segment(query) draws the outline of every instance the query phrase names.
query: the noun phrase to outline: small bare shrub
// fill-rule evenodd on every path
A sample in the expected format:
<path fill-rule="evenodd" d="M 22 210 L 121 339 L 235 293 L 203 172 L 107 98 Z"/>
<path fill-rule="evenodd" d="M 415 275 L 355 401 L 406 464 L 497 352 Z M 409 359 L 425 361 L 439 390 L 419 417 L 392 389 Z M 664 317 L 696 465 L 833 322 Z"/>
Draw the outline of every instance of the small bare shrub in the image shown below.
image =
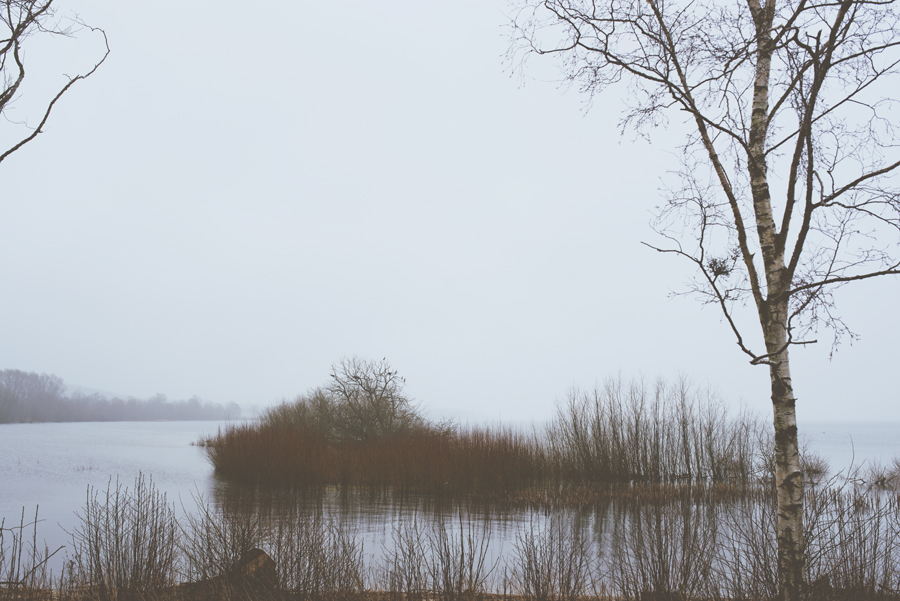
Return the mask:
<path fill-rule="evenodd" d="M 807 449 L 803 449 L 800 455 L 800 468 L 806 482 L 815 486 L 819 484 L 828 476 L 829 470 L 829 465 L 826 459 L 820 455 Z"/>
<path fill-rule="evenodd" d="M 78 584 L 83 592 L 102 601 L 115 601 L 153 597 L 175 583 L 178 571 L 178 527 L 173 508 L 167 503 L 165 495 L 157 490 L 149 479 L 139 474 L 132 489 L 110 483 L 104 495 L 92 489 L 88 490 L 85 508 L 79 515 L 80 524 L 71 532 L 73 551 L 67 576 Z"/>
<path fill-rule="evenodd" d="M 900 597 L 900 544 L 897 528 L 900 515 L 900 500 L 895 496 L 861 490 L 855 487 L 844 487 L 810 491 L 806 496 L 808 530 L 807 555 L 807 579 L 811 586 L 811 592 L 820 598 L 855 600 L 894 598 Z"/>
<path fill-rule="evenodd" d="M 623 512 L 623 522 L 613 538 L 611 554 L 610 579 L 613 589 L 627 601 L 649 598 L 691 599 L 705 596 L 712 579 L 716 548 L 718 528 L 714 503 L 707 499 L 697 505 L 689 495 L 679 498 L 636 501 Z"/>
<path fill-rule="evenodd" d="M 459 518 L 460 527 L 458 535 L 450 532 L 444 519 L 437 521 L 428 537 L 430 561 L 429 566 L 430 589 L 433 596 L 440 601 L 470 601 L 481 597 L 486 591 L 488 581 L 497 564 L 487 565 L 488 545 L 491 534 L 490 522 L 485 522 L 480 532 L 474 522 L 470 521 L 464 527 L 461 514 Z"/>
<path fill-rule="evenodd" d="M 365 589 L 363 545 L 346 526 L 333 519 L 325 519 L 318 513 L 314 515 L 289 515 L 281 518 L 273 526 L 271 535 L 266 545 L 276 563 L 281 590 L 294 599 L 342 599 L 357 595 Z"/>
<path fill-rule="evenodd" d="M 776 514 L 774 495 L 768 487 L 755 498 L 743 499 L 733 504 L 720 508 L 719 515 L 720 526 L 718 539 L 717 558 L 712 580 L 716 593 L 715 598 L 724 599 L 768 600 L 777 598 L 779 588 L 777 572 L 777 549 L 775 520 Z"/>
<path fill-rule="evenodd" d="M 897 489 L 900 485 L 900 458 L 894 458 L 891 465 L 885 465 L 877 461 L 872 462 L 867 465 L 863 471 L 863 475 L 859 479 L 867 486 L 874 489 L 883 490 Z"/>
<path fill-rule="evenodd" d="M 627 383 L 620 379 L 608 379 L 603 386 L 584 392 L 573 390 L 565 401 L 558 405 L 556 417 L 546 433 L 554 460 L 560 465 L 569 480 L 595 482 L 666 482 L 677 481 L 750 483 L 759 444 L 767 428 L 759 420 L 745 412 L 733 417 L 729 415 L 722 401 L 712 391 L 699 389 L 683 378 L 671 385 L 659 379 L 652 387 L 640 379 Z"/>
<path fill-rule="evenodd" d="M 512 589 L 528 601 L 573 601 L 586 595 L 593 589 L 591 576 L 594 570 L 589 541 L 585 539 L 581 530 L 566 522 L 563 515 L 558 514 L 551 517 L 544 528 L 536 526 L 533 518 L 528 528 L 518 533 L 512 558 L 512 567 L 508 574 Z"/>
<path fill-rule="evenodd" d="M 424 531 L 420 528 L 417 519 L 410 522 L 402 522 L 393 528 L 390 548 L 385 549 L 385 563 L 381 568 L 382 585 L 394 601 L 421 601 L 427 595 L 429 583 L 428 559 L 425 546 L 426 536 Z"/>

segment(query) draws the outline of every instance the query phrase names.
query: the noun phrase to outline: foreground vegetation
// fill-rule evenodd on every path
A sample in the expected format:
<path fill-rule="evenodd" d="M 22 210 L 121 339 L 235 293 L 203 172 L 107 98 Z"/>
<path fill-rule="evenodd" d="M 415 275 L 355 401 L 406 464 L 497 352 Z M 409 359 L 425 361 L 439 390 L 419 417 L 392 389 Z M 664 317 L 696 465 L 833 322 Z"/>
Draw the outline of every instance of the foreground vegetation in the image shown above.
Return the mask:
<path fill-rule="evenodd" d="M 591 512 L 573 512 L 557 506 L 551 513 L 535 512 L 516 529 L 511 546 L 500 555 L 492 548 L 494 519 L 475 519 L 472 507 L 458 506 L 456 512 L 418 513 L 393 521 L 390 539 L 373 556 L 350 525 L 319 510 L 310 511 L 299 491 L 283 491 L 265 503 L 199 503 L 195 512 L 176 520 L 174 507 L 147 481 L 139 478 L 132 488 L 112 487 L 104 492 L 91 491 L 67 550 L 63 572 L 53 575 L 47 567 L 52 552 L 38 548 L 36 521 L 0 527 L 0 600 L 57 599 L 79 601 L 180 599 L 341 600 L 362 599 L 470 601 L 513 596 L 526 601 L 570 601 L 586 598 L 644 601 L 648 599 L 769 600 L 777 598 L 774 496 L 769 492 L 754 498 L 723 500 L 712 485 L 643 486 L 641 494 L 610 497 Z M 807 497 L 805 550 L 810 600 L 900 600 L 900 497 L 895 493 L 877 493 L 849 485 L 812 488 Z M 257 548 L 275 560 L 268 582 L 216 577 L 228 573 Z"/>

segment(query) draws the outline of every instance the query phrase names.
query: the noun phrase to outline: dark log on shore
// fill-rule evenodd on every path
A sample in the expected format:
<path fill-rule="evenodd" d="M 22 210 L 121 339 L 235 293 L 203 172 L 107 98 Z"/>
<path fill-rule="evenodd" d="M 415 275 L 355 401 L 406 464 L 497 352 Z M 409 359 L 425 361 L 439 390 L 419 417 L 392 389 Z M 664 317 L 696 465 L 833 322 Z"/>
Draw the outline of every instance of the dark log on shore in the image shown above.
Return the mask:
<path fill-rule="evenodd" d="M 176 588 L 178 597 L 192 601 L 216 601 L 226 598 L 233 598 L 236 592 L 241 598 L 269 598 L 278 586 L 275 562 L 265 551 L 255 548 L 243 554 L 236 566 L 228 573 L 199 582 L 180 585 Z"/>

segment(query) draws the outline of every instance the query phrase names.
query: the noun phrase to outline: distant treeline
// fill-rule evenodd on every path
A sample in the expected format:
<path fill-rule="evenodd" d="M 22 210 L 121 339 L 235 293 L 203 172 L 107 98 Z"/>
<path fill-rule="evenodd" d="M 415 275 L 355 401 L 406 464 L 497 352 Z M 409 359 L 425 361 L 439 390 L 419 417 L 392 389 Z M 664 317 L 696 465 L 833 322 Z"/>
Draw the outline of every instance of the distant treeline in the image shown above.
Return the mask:
<path fill-rule="evenodd" d="M 109 398 L 99 394 L 69 393 L 62 379 L 57 376 L 16 370 L 0 370 L 0 423 L 110 421 L 193 420 L 212 420 L 235 419 L 240 417 L 240 407 L 232 402 L 225 406 L 216 403 L 204 402 L 195 397 L 185 401 L 169 401 L 165 396 L 160 394 L 145 400 L 133 398 Z"/>

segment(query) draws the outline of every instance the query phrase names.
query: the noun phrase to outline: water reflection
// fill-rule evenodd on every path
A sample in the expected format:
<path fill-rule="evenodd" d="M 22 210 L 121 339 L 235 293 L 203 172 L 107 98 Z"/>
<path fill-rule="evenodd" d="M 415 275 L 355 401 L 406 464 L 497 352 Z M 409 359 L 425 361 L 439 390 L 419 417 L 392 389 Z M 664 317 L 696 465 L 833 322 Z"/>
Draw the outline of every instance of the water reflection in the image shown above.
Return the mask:
<path fill-rule="evenodd" d="M 414 596 L 425 580 L 430 587 L 443 586 L 437 580 L 442 570 L 459 570 L 464 563 L 482 567 L 465 577 L 490 591 L 544 598 L 570 599 L 585 594 L 612 592 L 627 599 L 637 599 L 649 591 L 677 592 L 687 598 L 767 598 L 778 593 L 775 529 L 775 504 L 771 488 L 765 485 L 740 493 L 717 486 L 642 486 L 596 487 L 591 503 L 536 503 L 532 506 L 417 494 L 397 494 L 389 490 L 326 488 L 300 491 L 242 487 L 220 482 L 213 488 L 213 507 L 227 520 L 246 521 L 255 515 L 274 534 L 290 524 L 319 524 L 314 527 L 341 533 L 360 545 L 360 571 L 366 573 L 367 587 Z M 900 495 L 848 488 L 811 488 L 807 495 L 807 571 L 812 585 L 854 591 L 896 590 L 900 584 L 900 545 L 895 537 L 900 528 Z"/>
<path fill-rule="evenodd" d="M 516 509 L 505 508 L 495 503 L 480 502 L 467 498 L 458 498 L 412 493 L 400 494 L 389 489 L 346 488 L 334 486 L 311 489 L 287 489 L 260 487 L 245 487 L 218 480 L 211 490 L 211 503 L 229 520 L 245 514 L 255 514 L 272 524 L 314 518 L 335 520 L 360 540 L 364 548 L 367 563 L 371 568 L 384 562 L 384 558 L 395 551 L 396 538 L 403 528 L 414 528 L 423 536 L 435 536 L 436 526 L 440 526 L 450 535 L 456 537 L 473 529 L 473 536 L 485 540 L 488 549 L 487 560 L 491 565 L 500 562 L 505 550 L 512 548 L 517 535 L 526 527 L 541 527 L 552 515 L 559 519 L 563 516 L 581 531 L 589 532 L 594 521 L 592 510 L 537 512 L 522 508 Z"/>
<path fill-rule="evenodd" d="M 641 590 L 694 590 L 712 571 L 714 548 L 735 510 L 735 496 L 727 490 L 695 486 L 671 487 L 592 487 L 590 498 L 585 491 L 570 490 L 568 496 L 546 491 L 533 492 L 533 503 L 488 501 L 472 498 L 396 492 L 389 489 L 326 487 L 314 489 L 291 489 L 242 486 L 219 480 L 212 489 L 212 505 L 225 521 L 237 523 L 257 519 L 275 531 L 289 523 L 332 520 L 361 544 L 368 573 L 389 577 L 397 562 L 410 557 L 419 557 L 419 563 L 431 564 L 443 538 L 484 549 L 483 560 L 491 578 L 485 583 L 496 592 L 537 586 L 536 573 L 569 574 L 570 584 L 558 583 L 561 589 L 574 586 L 580 591 L 602 583 L 622 591 L 638 585 Z M 418 547 L 410 546 L 410 540 L 420 541 Z"/>

